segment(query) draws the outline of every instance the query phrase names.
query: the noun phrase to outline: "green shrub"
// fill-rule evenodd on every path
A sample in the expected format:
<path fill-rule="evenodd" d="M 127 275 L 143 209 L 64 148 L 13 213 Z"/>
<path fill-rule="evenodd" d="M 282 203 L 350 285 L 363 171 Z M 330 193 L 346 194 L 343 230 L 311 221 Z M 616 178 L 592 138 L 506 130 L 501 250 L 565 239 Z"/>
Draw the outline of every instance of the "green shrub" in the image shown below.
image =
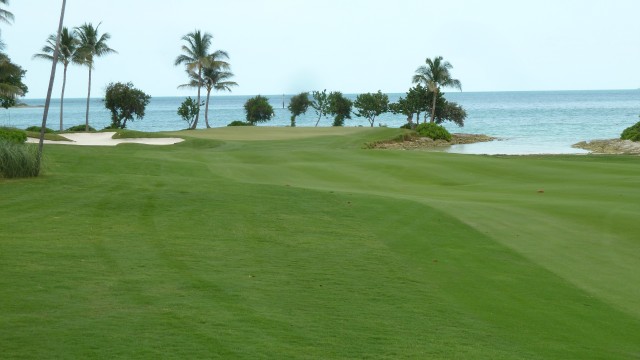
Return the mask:
<path fill-rule="evenodd" d="M 0 127 L 0 140 L 4 140 L 11 141 L 17 143 L 23 143 L 27 140 L 27 136 L 26 132 L 20 129 L 14 128 L 4 127 Z"/>
<path fill-rule="evenodd" d="M 71 127 L 66 130 L 68 132 L 84 132 L 86 128 L 86 126 L 84 125 L 77 125 Z M 90 126 L 89 127 L 89 132 L 96 132 L 96 129 Z"/>
<path fill-rule="evenodd" d="M 416 129 L 417 133 L 421 136 L 430 138 L 434 140 L 442 140 L 451 141 L 451 134 L 443 127 L 434 123 L 424 123 L 417 126 Z"/>
<path fill-rule="evenodd" d="M 27 128 L 24 130 L 27 132 L 35 132 L 40 133 L 41 129 L 41 126 L 31 126 Z M 45 133 L 55 133 L 55 131 L 49 128 L 45 127 Z"/>
<path fill-rule="evenodd" d="M 404 129 L 413 130 L 415 128 L 415 124 L 411 123 L 407 123 L 399 127 L 402 129 Z"/>
<path fill-rule="evenodd" d="M 227 125 L 228 127 L 237 126 L 252 126 L 254 125 L 248 122 L 245 122 L 237 120 L 235 121 L 233 121 Z"/>
<path fill-rule="evenodd" d="M 640 141 L 640 121 L 632 126 L 624 130 L 621 135 L 621 139 L 623 140 Z"/>
<path fill-rule="evenodd" d="M 37 151 L 37 147 L 30 144 L 17 143 L 13 141 L 0 139 L 0 177 L 10 178 L 29 177 L 39 176 L 39 168 Z"/>

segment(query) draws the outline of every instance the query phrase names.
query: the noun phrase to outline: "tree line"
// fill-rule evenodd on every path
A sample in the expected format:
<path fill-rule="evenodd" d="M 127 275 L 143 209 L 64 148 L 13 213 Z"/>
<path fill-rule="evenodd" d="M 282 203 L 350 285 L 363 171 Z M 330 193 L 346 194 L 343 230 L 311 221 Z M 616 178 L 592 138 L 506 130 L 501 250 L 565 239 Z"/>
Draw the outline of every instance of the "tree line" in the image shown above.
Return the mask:
<path fill-rule="evenodd" d="M 331 116 L 333 120 L 333 126 L 344 126 L 345 120 L 351 119 L 352 115 L 366 119 L 372 128 L 379 116 L 386 113 L 405 115 L 407 119 L 406 127 L 414 128 L 420 123 L 421 115 L 424 114 L 423 123 L 429 117 L 431 124 L 440 124 L 446 121 L 450 121 L 462 127 L 467 115 L 465 110 L 457 103 L 446 100 L 442 88 L 451 87 L 461 90 L 461 82 L 453 78 L 450 72 L 452 65 L 440 56 L 432 59 L 427 58 L 425 63 L 416 70 L 412 80 L 416 86 L 410 88 L 408 92 L 395 103 L 390 103 L 387 95 L 381 92 L 358 94 L 354 102 L 347 98 L 340 91 L 334 91 L 327 93 L 326 89 L 322 91 L 303 92 L 292 97 L 288 106 L 291 116 L 291 126 L 296 127 L 296 118 L 306 113 L 310 108 L 314 109 L 317 119 L 315 126 L 317 127 L 322 119 Z M 269 103 L 268 98 L 258 96 L 248 100 L 245 106 L 246 118 L 248 123 L 252 124 L 269 121 L 274 115 L 273 109 Z"/>

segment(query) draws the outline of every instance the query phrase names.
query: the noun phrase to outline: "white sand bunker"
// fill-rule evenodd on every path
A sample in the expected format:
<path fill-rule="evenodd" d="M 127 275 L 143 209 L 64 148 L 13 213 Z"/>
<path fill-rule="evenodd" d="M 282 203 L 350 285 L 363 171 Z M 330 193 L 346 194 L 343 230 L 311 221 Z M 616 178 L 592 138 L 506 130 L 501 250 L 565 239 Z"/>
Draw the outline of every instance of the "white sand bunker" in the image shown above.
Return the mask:
<path fill-rule="evenodd" d="M 102 132 L 98 133 L 66 133 L 61 135 L 71 141 L 51 141 L 45 140 L 46 145 L 47 144 L 78 145 L 79 146 L 115 146 L 122 143 L 131 143 L 151 145 L 172 145 L 184 141 L 184 139 L 178 138 L 137 138 L 115 139 L 112 138 L 117 132 Z M 27 142 L 33 143 L 37 143 L 39 139 L 29 138 Z"/>

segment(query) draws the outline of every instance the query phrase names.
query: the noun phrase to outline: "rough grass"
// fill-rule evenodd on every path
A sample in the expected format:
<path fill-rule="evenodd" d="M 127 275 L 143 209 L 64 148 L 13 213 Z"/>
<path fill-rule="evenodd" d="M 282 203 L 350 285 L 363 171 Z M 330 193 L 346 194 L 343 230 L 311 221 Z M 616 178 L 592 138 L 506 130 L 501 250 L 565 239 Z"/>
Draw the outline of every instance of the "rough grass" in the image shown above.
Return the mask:
<path fill-rule="evenodd" d="M 40 170 L 37 155 L 37 148 L 29 144 L 17 143 L 17 142 L 0 139 L 0 178 L 20 178 L 37 176 Z"/>
<path fill-rule="evenodd" d="M 0 210 L 0 347 L 5 358 L 298 358 L 631 359 L 640 357 L 640 244 L 637 238 L 638 158 L 608 156 L 488 157 L 419 152 L 364 150 L 361 145 L 395 135 L 392 129 L 336 129 L 334 134 L 301 128 L 265 130 L 258 127 L 235 133 L 223 131 L 179 132 L 199 137 L 171 147 L 126 146 L 113 148 L 48 147 L 49 169 L 43 178 L 0 183 L 3 195 Z"/>

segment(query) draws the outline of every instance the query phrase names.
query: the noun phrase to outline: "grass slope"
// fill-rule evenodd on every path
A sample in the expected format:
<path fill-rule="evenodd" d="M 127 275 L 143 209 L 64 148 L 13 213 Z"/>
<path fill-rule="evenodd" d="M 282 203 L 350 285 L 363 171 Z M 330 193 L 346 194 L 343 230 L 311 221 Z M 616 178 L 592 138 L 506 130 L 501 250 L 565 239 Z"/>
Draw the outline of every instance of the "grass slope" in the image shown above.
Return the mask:
<path fill-rule="evenodd" d="M 362 143 L 396 135 L 392 129 L 339 129 L 335 130 L 238 128 L 179 133 L 191 140 L 172 147 L 121 145 L 115 148 L 47 147 L 47 175 L 35 180 L 1 181 L 0 220 L 0 347 L 5 358 L 302 358 L 629 359 L 640 357 L 640 243 L 636 237 L 639 194 L 637 157 L 483 157 L 421 152 L 362 150 Z"/>

